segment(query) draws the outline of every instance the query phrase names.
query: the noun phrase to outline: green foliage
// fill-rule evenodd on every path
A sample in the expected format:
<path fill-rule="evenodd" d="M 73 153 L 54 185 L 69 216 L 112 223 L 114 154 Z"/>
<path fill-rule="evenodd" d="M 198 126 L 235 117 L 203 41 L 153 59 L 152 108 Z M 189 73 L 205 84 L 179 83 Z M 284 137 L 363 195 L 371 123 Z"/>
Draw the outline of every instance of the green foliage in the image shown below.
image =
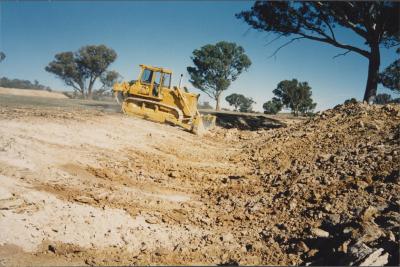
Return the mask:
<path fill-rule="evenodd" d="M 249 98 L 245 97 L 240 106 L 239 109 L 240 112 L 253 112 L 252 106 L 255 102 L 256 103 L 252 98 Z"/>
<path fill-rule="evenodd" d="M 344 101 L 344 105 L 355 104 L 358 102 L 355 98 L 351 98 L 349 99 L 348 99 Z"/>
<path fill-rule="evenodd" d="M 229 104 L 229 105 L 234 107 L 234 111 L 247 112 L 251 112 L 252 110 L 252 104 L 256 103 L 255 102 L 252 98 L 248 98 L 241 94 L 239 94 L 233 93 L 225 98 L 225 99 Z"/>
<path fill-rule="evenodd" d="M 25 89 L 44 90 L 51 91 L 51 88 L 47 86 L 40 84 L 36 79 L 33 84 L 32 82 L 28 80 L 14 79 L 9 79 L 5 77 L 1 77 L 3 78 L 0 78 L 0 87 L 11 88 Z"/>
<path fill-rule="evenodd" d="M 112 71 L 107 71 L 103 73 L 100 77 L 100 80 L 102 84 L 102 89 L 110 90 L 111 91 L 114 84 L 122 81 L 122 77 L 117 71 L 111 70 Z"/>
<path fill-rule="evenodd" d="M 87 74 L 84 69 L 79 66 L 73 52 L 63 52 L 55 55 L 55 59 L 46 66 L 45 70 L 54 74 L 64 81 L 66 85 L 71 86 L 77 91 L 84 95 L 85 91 L 85 81 L 87 77 Z"/>
<path fill-rule="evenodd" d="M 122 76 L 116 71 L 113 70 L 109 71 L 105 71 L 100 77 L 100 81 L 102 85 L 103 86 L 99 89 L 93 91 L 93 97 L 91 97 L 95 100 L 102 100 L 113 97 L 112 96 L 112 89 L 114 84 L 118 82 L 121 82 L 122 78 Z"/>
<path fill-rule="evenodd" d="M 198 109 L 213 109 L 213 108 L 210 104 L 209 102 L 205 101 L 201 104 L 199 102 L 198 107 Z"/>
<path fill-rule="evenodd" d="M 234 93 L 232 94 L 227 96 L 225 99 L 229 104 L 229 105 L 234 107 L 234 111 L 237 111 L 243 101 L 244 101 L 245 97 L 244 95 Z"/>
<path fill-rule="evenodd" d="M 316 115 L 317 114 L 312 111 L 309 111 L 305 113 L 302 115 L 309 117 L 315 117 Z"/>
<path fill-rule="evenodd" d="M 357 53 L 365 57 L 369 60 L 368 78 L 364 96 L 364 100 L 368 101 L 373 98 L 376 94 L 378 79 L 380 59 L 380 45 L 384 45 L 388 48 L 399 44 L 400 23 L 399 19 L 400 1 L 256 1 L 250 10 L 236 14 L 236 17 L 243 20 L 256 30 L 270 32 L 277 34 L 277 37 L 269 43 L 284 37 L 293 37 L 289 41 L 280 46 L 274 53 L 273 56 L 282 48 L 296 40 L 307 39 L 331 45 L 345 50 L 345 52 L 336 56 L 348 54 L 347 53 L 351 52 Z M 335 35 L 335 29 L 337 25 L 348 29 L 363 40 L 365 44 L 370 48 L 367 51 L 364 46 L 357 46 L 345 40 L 340 40 L 340 35 Z"/>
<path fill-rule="evenodd" d="M 384 93 L 380 93 L 382 94 L 377 94 L 374 100 L 374 103 L 377 104 L 382 104 L 382 105 L 390 103 L 393 101 L 391 95 Z"/>
<path fill-rule="evenodd" d="M 273 97 L 272 100 L 270 100 L 264 103 L 263 105 L 264 113 L 267 114 L 276 114 L 281 110 L 283 106 L 283 105 L 279 98 Z"/>
<path fill-rule="evenodd" d="M 291 108 L 293 115 L 298 116 L 300 113 L 305 114 L 312 111 L 316 107 L 316 103 L 313 103 L 312 96 L 311 88 L 307 82 L 298 82 L 296 78 L 291 80 L 287 80 L 281 81 L 273 91 L 276 97 L 286 108 Z"/>
<path fill-rule="evenodd" d="M 4 60 L 6 56 L 5 53 L 0 51 L 0 62 Z"/>
<path fill-rule="evenodd" d="M 232 82 L 235 81 L 242 72 L 248 69 L 251 64 L 250 60 L 245 53 L 244 49 L 236 44 L 222 41 L 213 45 L 209 44 L 193 51 L 192 62 L 193 60 L 194 67 L 187 67 L 187 70 L 191 78 L 192 85 L 205 93 L 212 98 L 216 100 L 216 109 L 220 110 L 220 97 L 223 91 L 227 90 Z"/>
<path fill-rule="evenodd" d="M 81 48 L 76 52 L 63 52 L 55 55 L 55 59 L 46 66 L 45 70 L 54 74 L 65 82 L 65 84 L 72 87 L 84 97 L 92 98 L 92 91 L 95 81 L 104 74 L 111 63 L 115 61 L 117 55 L 114 50 L 103 45 L 89 45 Z"/>
<path fill-rule="evenodd" d="M 391 64 L 381 73 L 380 72 L 379 80 L 383 85 L 384 86 L 398 93 L 400 93 L 400 59 L 397 59 Z M 400 48 L 398 48 L 396 52 L 400 55 Z"/>

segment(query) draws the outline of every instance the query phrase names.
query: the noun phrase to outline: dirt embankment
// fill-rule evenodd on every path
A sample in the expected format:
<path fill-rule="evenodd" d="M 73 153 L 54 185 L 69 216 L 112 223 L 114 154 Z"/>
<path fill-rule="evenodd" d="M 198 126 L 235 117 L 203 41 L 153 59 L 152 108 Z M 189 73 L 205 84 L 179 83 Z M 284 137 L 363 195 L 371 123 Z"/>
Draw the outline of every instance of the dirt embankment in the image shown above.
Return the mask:
<path fill-rule="evenodd" d="M 349 106 L 339 106 L 301 124 L 261 134 L 244 143 L 242 152 L 237 155 L 237 161 L 249 166 L 257 177 L 252 180 L 250 188 L 235 190 L 237 186 L 230 182 L 225 190 L 210 190 L 210 207 L 217 207 L 219 216 L 232 216 L 231 210 L 237 210 L 246 222 L 246 229 L 252 229 L 254 234 L 252 240 L 262 239 L 264 264 L 300 264 L 332 265 L 365 264 L 380 265 L 385 263 L 398 264 L 400 208 L 400 199 L 398 195 L 400 191 L 400 110 L 399 106 L 374 106 L 358 104 Z M 236 233 L 240 230 L 240 224 L 235 223 Z M 272 248 L 276 248 L 275 254 L 270 253 Z"/>
<path fill-rule="evenodd" d="M 68 97 L 60 92 L 56 92 L 52 91 L 53 92 L 42 90 L 36 90 L 24 89 L 8 88 L 0 87 L 0 94 L 3 95 L 27 96 L 32 97 L 43 97 L 53 99 L 68 99 Z"/>
<path fill-rule="evenodd" d="M 364 261 L 398 263 L 399 200 L 399 142 L 400 108 L 396 106 L 373 106 L 359 104 L 338 107 L 307 121 L 279 129 L 248 131 L 217 128 L 204 136 L 198 137 L 175 128 L 117 114 L 110 114 L 93 110 L 6 108 L 0 109 L 0 228 L 7 231 L 0 231 L 0 264 L 60 265 L 83 264 L 107 265 L 146 264 L 337 264 L 360 264 Z"/>

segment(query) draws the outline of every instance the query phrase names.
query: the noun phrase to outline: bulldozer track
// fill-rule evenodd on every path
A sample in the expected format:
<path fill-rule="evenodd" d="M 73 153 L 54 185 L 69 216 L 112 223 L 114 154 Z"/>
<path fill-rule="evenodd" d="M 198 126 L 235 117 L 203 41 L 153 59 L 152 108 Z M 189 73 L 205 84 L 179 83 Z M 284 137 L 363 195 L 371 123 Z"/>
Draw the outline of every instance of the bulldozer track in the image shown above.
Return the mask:
<path fill-rule="evenodd" d="M 178 116 L 177 120 L 181 121 L 183 120 L 183 116 L 182 111 L 175 107 L 157 102 L 158 101 L 149 100 L 141 98 L 131 97 L 129 97 L 124 100 L 126 102 L 130 100 L 145 103 L 150 103 L 154 105 L 161 106 L 171 109 L 177 112 Z M 128 113 L 124 110 L 124 106 L 122 106 L 122 109 L 125 114 L 127 114 Z"/>

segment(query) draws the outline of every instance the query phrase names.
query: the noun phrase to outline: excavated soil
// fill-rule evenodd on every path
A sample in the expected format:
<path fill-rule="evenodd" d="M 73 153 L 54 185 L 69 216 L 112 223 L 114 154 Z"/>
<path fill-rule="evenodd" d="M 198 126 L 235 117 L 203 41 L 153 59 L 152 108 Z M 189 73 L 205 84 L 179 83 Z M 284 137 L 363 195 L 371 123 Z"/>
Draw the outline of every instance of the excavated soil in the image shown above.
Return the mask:
<path fill-rule="evenodd" d="M 92 109 L 43 107 L 0 107 L 0 230 L 0 265 L 121 265 L 170 264 L 208 265 L 212 264 L 269 265 L 342 265 L 399 264 L 400 186 L 400 107 L 395 105 L 379 106 L 355 104 L 335 107 L 312 118 L 281 128 L 262 129 L 255 131 L 216 128 L 203 136 L 198 137 L 174 127 Z"/>

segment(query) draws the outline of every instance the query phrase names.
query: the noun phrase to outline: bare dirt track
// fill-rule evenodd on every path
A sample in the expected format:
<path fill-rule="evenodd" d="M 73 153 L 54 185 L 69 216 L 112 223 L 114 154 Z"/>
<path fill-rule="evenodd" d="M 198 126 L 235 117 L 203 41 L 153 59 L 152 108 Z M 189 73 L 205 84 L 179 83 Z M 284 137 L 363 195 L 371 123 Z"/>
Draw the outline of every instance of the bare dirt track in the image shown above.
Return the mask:
<path fill-rule="evenodd" d="M 380 260 L 390 264 L 398 264 L 399 198 L 399 136 L 400 110 L 398 106 L 371 106 L 361 104 L 330 110 L 312 119 L 279 129 L 260 129 L 256 131 L 217 128 L 200 138 L 174 127 L 154 123 L 108 111 L 110 107 L 95 103 L 90 106 L 64 104 L 31 106 L 16 104 L 8 99 L 0 105 L 0 227 L 0 265 L 83 265 L 194 264 L 346 264 Z"/>

